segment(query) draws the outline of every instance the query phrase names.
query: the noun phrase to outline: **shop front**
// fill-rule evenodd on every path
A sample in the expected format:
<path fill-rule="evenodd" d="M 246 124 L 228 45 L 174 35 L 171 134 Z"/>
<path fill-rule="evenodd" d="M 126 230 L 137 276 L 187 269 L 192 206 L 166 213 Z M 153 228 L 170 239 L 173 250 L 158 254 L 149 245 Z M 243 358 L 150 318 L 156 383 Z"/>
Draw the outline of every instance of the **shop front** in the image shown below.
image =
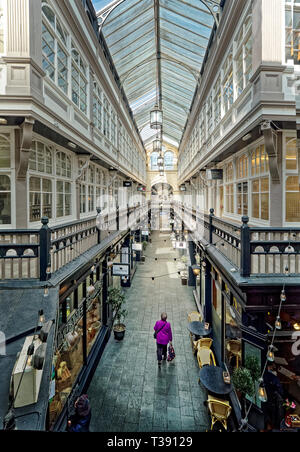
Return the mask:
<path fill-rule="evenodd" d="M 65 283 L 61 286 L 59 304 L 55 351 L 53 358 L 52 375 L 49 404 L 49 423 L 48 428 L 51 430 L 66 404 L 82 370 L 86 366 L 89 361 L 89 357 L 97 340 L 106 318 L 106 303 L 103 296 L 103 283 L 100 276 L 102 273 L 102 263 L 100 262 L 93 266 L 93 271 L 90 270 L 77 279 Z"/>

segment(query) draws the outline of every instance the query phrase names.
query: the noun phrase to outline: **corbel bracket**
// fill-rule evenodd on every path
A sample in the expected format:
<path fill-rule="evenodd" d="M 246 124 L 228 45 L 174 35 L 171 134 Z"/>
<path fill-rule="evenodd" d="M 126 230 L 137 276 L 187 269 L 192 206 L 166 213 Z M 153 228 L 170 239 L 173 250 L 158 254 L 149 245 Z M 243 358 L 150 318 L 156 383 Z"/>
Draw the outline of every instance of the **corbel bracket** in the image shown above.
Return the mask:
<path fill-rule="evenodd" d="M 271 126 L 270 121 L 266 120 L 261 125 L 261 130 L 264 137 L 265 150 L 269 158 L 269 165 L 271 178 L 273 183 L 280 183 L 280 178 L 278 166 L 277 152 L 276 145 L 277 137 L 276 133 Z"/>
<path fill-rule="evenodd" d="M 20 127 L 21 135 L 21 142 L 19 150 L 19 164 L 17 172 L 17 179 L 25 179 L 27 172 L 28 168 L 29 160 L 32 144 L 32 138 L 33 126 L 35 122 L 33 118 L 26 118 Z"/>

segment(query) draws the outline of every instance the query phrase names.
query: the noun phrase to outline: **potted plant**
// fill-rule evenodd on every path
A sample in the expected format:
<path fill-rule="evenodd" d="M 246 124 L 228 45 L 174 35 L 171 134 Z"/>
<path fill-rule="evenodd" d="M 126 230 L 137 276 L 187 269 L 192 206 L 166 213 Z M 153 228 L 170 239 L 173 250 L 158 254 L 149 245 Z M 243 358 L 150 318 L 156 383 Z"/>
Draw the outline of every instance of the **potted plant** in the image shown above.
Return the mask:
<path fill-rule="evenodd" d="M 124 306 L 125 304 L 125 297 L 124 293 L 120 288 L 110 287 L 108 290 L 108 302 L 112 308 L 113 314 L 113 318 L 112 322 L 115 340 L 121 340 L 124 338 L 126 326 L 120 321 L 125 319 L 127 315 L 127 312 Z"/>
<path fill-rule="evenodd" d="M 246 394 L 250 397 L 254 396 L 255 390 L 250 370 L 244 367 L 239 367 L 234 370 L 232 377 L 233 384 L 235 388 L 240 401 L 244 398 L 244 403 L 246 404 L 245 397 Z M 245 406 L 244 404 L 244 410 L 246 414 L 246 405 Z"/>
<path fill-rule="evenodd" d="M 255 398 L 256 400 L 256 389 L 255 385 L 258 380 L 259 380 L 261 372 L 261 370 L 258 359 L 256 356 L 250 356 L 252 355 L 245 357 L 245 368 L 249 370 L 251 375 L 254 390 Z"/>

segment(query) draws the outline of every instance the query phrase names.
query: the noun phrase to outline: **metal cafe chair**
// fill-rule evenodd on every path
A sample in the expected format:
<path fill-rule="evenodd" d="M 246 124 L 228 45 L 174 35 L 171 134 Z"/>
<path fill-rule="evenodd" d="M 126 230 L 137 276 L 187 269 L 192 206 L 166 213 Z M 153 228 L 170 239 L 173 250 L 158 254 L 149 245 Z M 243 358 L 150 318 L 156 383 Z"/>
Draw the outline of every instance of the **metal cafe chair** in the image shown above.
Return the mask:
<path fill-rule="evenodd" d="M 197 359 L 199 366 L 199 368 L 201 368 L 206 365 L 212 365 L 216 366 L 216 361 L 213 353 L 211 349 L 206 347 L 199 347 L 197 353 Z"/>
<path fill-rule="evenodd" d="M 211 429 L 212 431 L 214 425 L 217 421 L 221 422 L 221 423 L 226 430 L 227 430 L 227 420 L 232 410 L 232 409 L 228 401 L 222 400 L 208 395 L 207 406 L 208 404 L 209 413 L 210 411 L 212 421 L 211 425 Z"/>

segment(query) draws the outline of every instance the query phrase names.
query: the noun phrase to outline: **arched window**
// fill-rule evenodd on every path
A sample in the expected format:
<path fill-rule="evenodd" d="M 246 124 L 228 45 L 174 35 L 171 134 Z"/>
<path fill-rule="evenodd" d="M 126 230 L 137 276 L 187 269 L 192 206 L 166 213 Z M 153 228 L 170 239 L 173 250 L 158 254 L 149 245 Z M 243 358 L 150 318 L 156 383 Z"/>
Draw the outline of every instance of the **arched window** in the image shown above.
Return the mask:
<path fill-rule="evenodd" d="M 53 167 L 52 158 L 52 153 L 51 148 L 43 143 L 35 140 L 32 144 L 32 148 L 30 153 L 29 164 L 29 169 L 31 170 L 40 172 L 48 174 L 52 174 Z"/>
<path fill-rule="evenodd" d="M 174 153 L 171 151 L 166 151 L 164 155 L 164 160 L 165 170 L 173 170 L 174 168 Z"/>
<path fill-rule="evenodd" d="M 158 170 L 157 160 L 158 158 L 158 152 L 152 152 L 150 158 L 150 164 L 151 170 Z"/>
<path fill-rule="evenodd" d="M 71 162 L 70 158 L 63 152 L 61 151 L 56 153 L 56 175 L 68 178 L 71 178 Z"/>
<path fill-rule="evenodd" d="M 11 222 L 11 189 L 10 178 L 6 175 L 0 175 L 0 224 L 10 224 Z"/>
<path fill-rule="evenodd" d="M 298 176 L 289 176 L 286 180 L 286 222 L 300 222 L 300 198 L 299 183 Z"/>
<path fill-rule="evenodd" d="M 237 178 L 239 179 L 243 179 L 248 177 L 248 159 L 247 155 L 242 155 L 238 160 L 238 171 Z"/>
<path fill-rule="evenodd" d="M 259 145 L 256 149 L 252 154 L 251 163 L 251 175 L 254 176 L 262 174 L 267 173 L 269 168 L 269 160 L 268 156 L 265 152 L 264 145 Z"/>

